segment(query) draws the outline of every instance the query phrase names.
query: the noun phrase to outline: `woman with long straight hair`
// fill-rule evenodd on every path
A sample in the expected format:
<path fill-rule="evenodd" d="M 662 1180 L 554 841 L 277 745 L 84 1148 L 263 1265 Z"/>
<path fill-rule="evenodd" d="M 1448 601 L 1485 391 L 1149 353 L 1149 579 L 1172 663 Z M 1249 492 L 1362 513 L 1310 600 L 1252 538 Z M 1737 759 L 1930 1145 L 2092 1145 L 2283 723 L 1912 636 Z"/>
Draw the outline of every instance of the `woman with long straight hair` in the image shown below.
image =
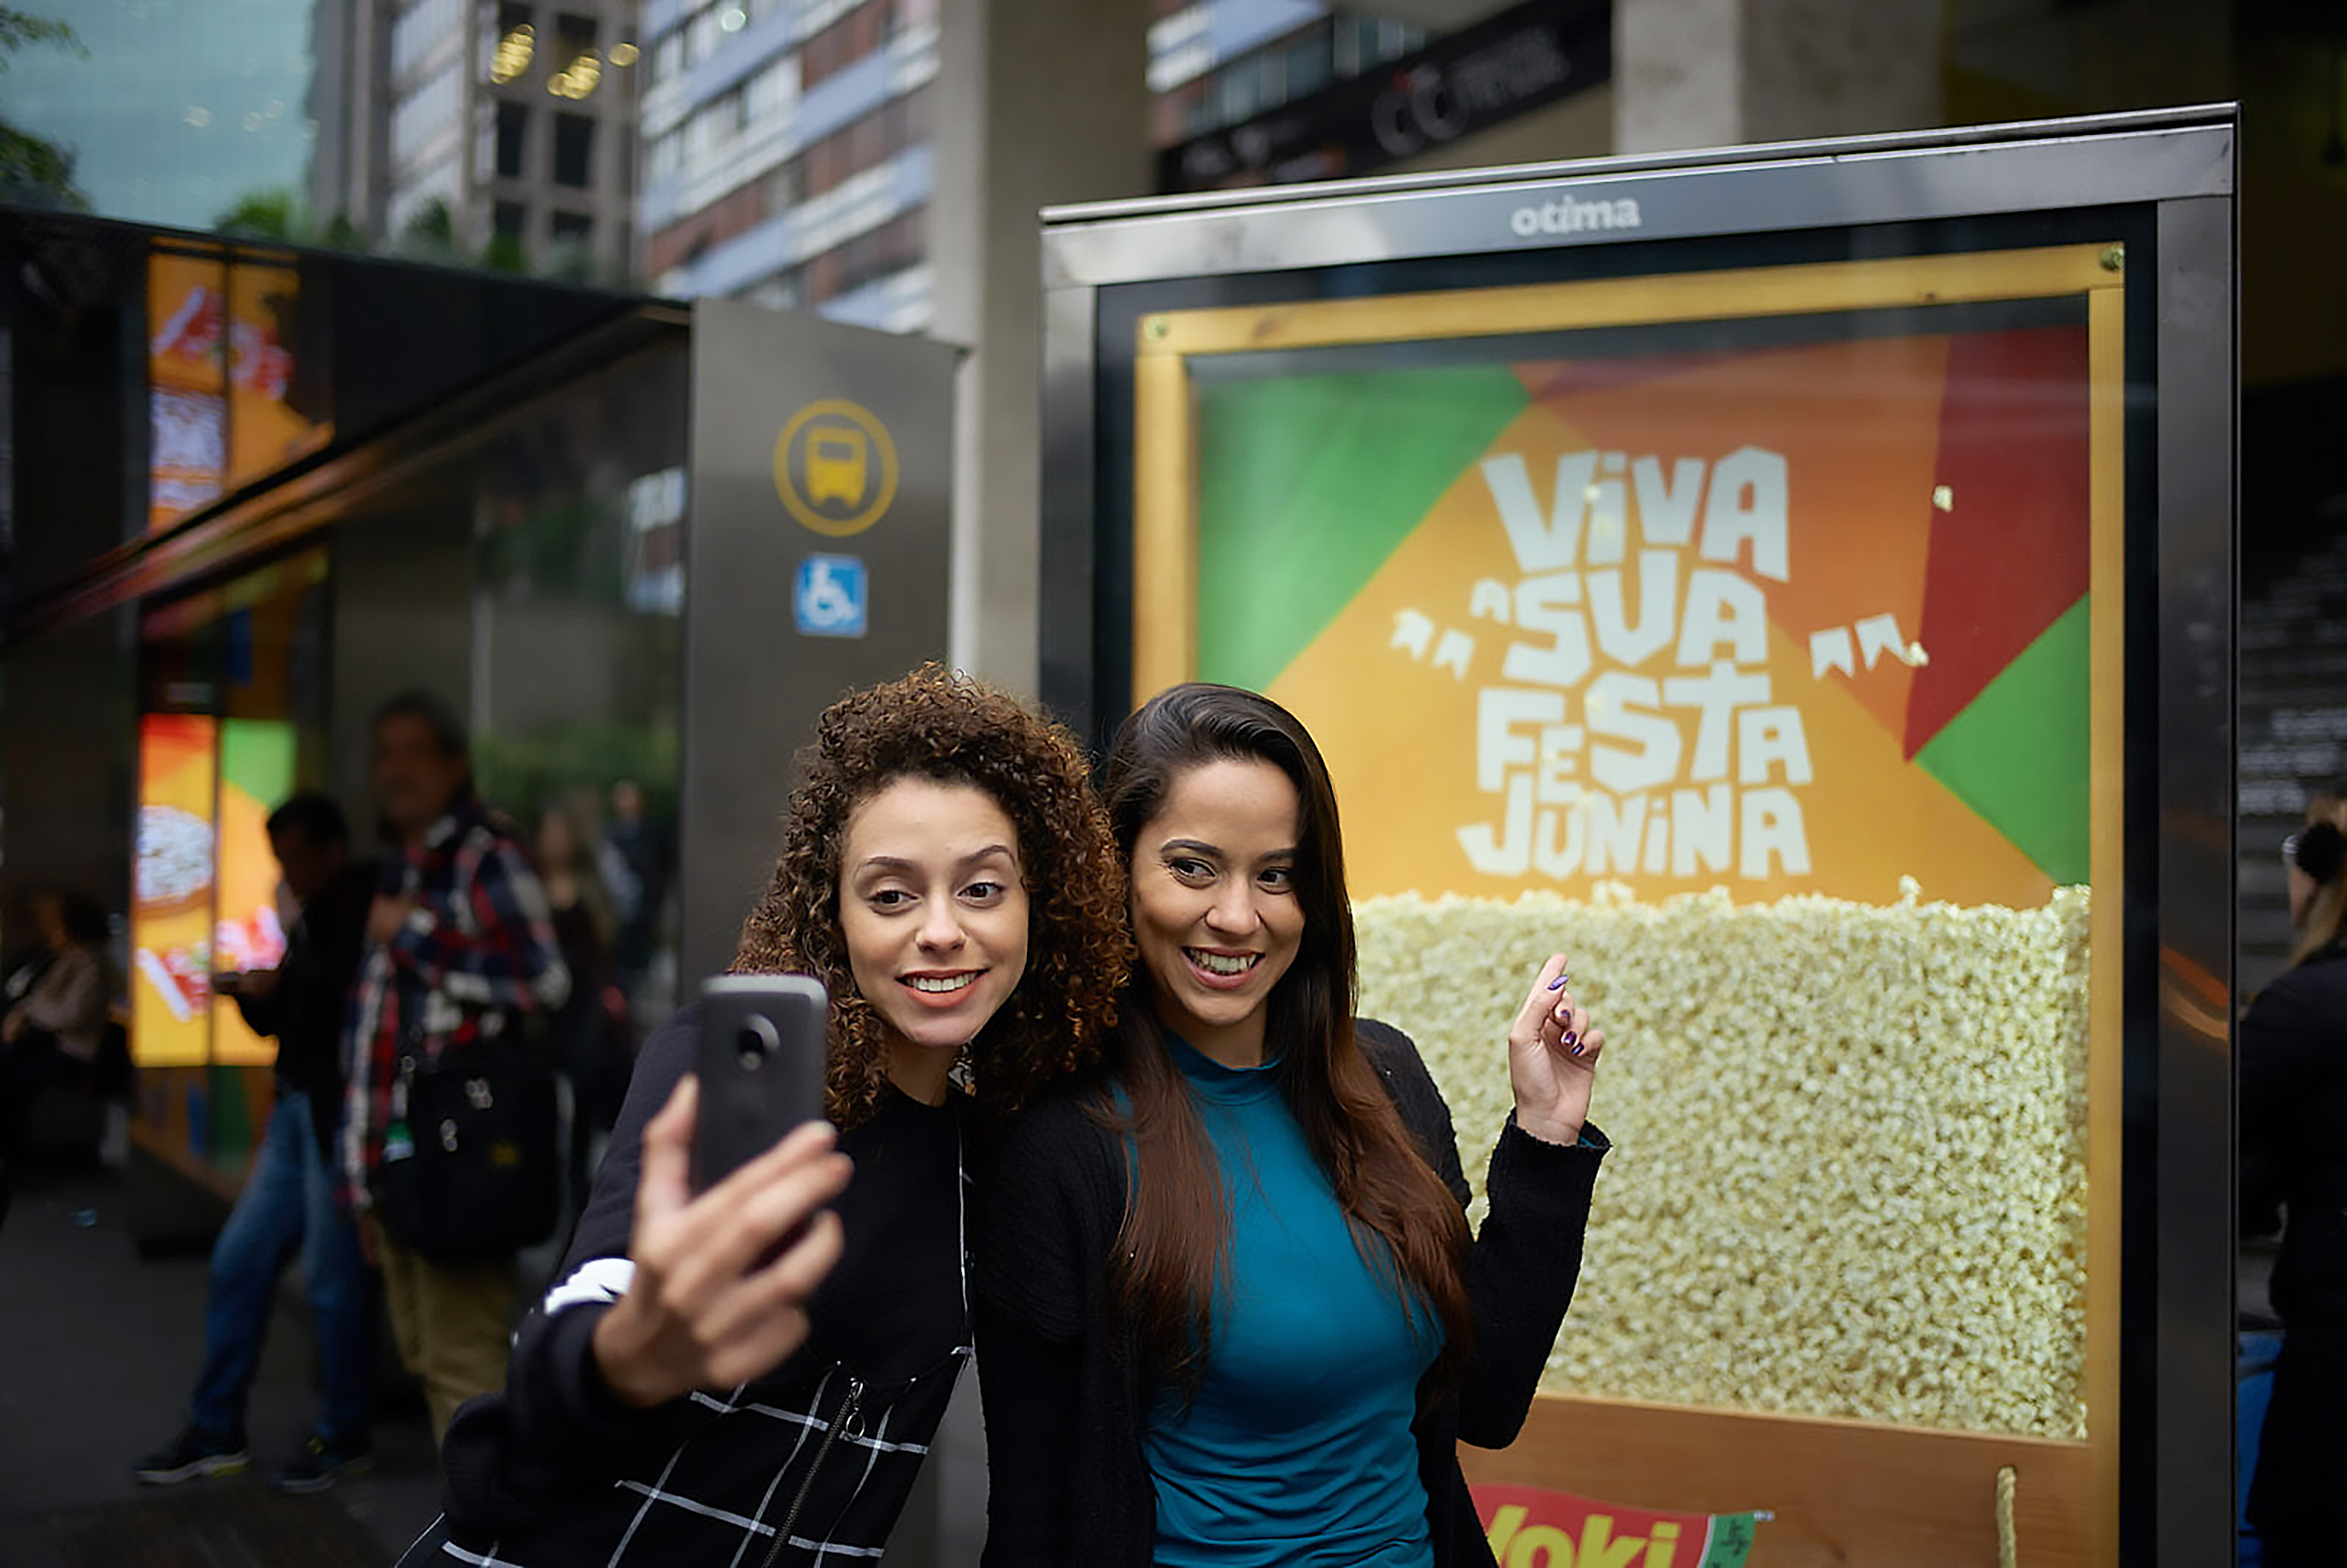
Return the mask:
<path fill-rule="evenodd" d="M 697 1196 L 686 1183 L 697 1099 L 692 1009 L 655 1032 L 640 1056 L 625 1109 L 557 1282 L 518 1334 L 506 1390 L 464 1406 L 446 1442 L 447 1515 L 406 1553 L 405 1568 L 667 1568 L 668 1564 L 833 1565 L 880 1557 L 969 1353 L 963 1214 L 963 1159 L 1031 1094 L 1095 1059 L 1130 964 L 1121 869 L 1075 739 L 1003 692 L 934 666 L 843 699 L 824 713 L 787 815 L 782 855 L 740 938 L 736 973 L 811 973 L 828 988 L 827 1115 Z M 825 1204 L 831 1207 L 776 1259 L 772 1250 Z"/>
<path fill-rule="evenodd" d="M 1571 1298 L 1604 1136 L 1585 1121 L 1603 1039 L 1566 991 L 1563 954 L 1544 964 L 1505 1038 L 1515 1106 L 1491 1159 L 1489 1218 L 1471 1235 L 1450 1113 L 1409 1040 L 1355 1013 L 1357 958 L 1336 801 L 1326 766 L 1304 726 L 1266 697 L 1194 683 L 1158 695 L 1124 723 L 1103 771 L 1110 821 L 1127 869 L 1138 962 L 1102 1073 L 1048 1096 L 1014 1122 L 974 1190 L 974 1311 L 989 1451 L 990 1530 L 985 1562 L 1003 1567 L 1440 1568 L 1492 1562 L 1455 1457 L 1456 1440 L 1499 1448 L 1515 1438 Z"/>

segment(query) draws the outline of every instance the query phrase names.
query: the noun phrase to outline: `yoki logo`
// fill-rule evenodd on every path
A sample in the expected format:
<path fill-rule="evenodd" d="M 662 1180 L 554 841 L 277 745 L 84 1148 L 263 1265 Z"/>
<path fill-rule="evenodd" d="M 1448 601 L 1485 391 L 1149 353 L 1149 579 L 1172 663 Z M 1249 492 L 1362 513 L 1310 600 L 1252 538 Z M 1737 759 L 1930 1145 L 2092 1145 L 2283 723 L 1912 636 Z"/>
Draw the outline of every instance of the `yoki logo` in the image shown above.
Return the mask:
<path fill-rule="evenodd" d="M 1478 1486 L 1473 1494 L 1499 1568 L 1741 1568 L 1747 1560 L 1757 1514 L 1714 1515 L 1669 1512 L 1624 1507 L 1537 1488 L 1516 1486 Z"/>

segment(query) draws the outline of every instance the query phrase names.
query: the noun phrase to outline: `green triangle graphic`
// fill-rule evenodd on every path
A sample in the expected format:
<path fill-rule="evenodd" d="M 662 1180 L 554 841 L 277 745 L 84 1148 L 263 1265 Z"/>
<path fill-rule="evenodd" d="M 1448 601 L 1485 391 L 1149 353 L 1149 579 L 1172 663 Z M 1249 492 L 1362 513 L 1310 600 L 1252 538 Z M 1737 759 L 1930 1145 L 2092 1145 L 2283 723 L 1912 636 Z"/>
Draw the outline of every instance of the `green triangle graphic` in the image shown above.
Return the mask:
<path fill-rule="evenodd" d="M 1358 594 L 1461 473 L 1526 406 L 1530 395 L 1510 369 L 1499 364 L 1203 382 L 1199 384 L 1199 678 L 1261 690 L 1269 686 Z"/>
<path fill-rule="evenodd" d="M 2023 852 L 2059 885 L 2080 884 L 2089 880 L 2090 597 L 2083 596 L 2000 673 L 1917 754 L 1916 762 Z"/>

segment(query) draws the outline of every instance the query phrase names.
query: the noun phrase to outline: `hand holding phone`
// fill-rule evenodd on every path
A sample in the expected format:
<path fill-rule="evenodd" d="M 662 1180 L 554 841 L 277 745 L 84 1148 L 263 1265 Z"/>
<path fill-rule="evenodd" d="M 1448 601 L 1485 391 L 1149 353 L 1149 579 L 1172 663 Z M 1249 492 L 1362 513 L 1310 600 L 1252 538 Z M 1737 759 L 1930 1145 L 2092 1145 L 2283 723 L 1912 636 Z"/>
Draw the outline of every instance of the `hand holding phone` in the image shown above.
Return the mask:
<path fill-rule="evenodd" d="M 835 1264 L 842 1247 L 841 1224 L 826 1208 L 848 1183 L 850 1165 L 827 1122 L 808 1122 L 695 1196 L 691 1184 L 702 1085 L 688 1076 L 645 1129 L 631 1245 L 634 1278 L 592 1330 L 591 1351 L 605 1385 L 625 1404 L 649 1409 L 702 1389 L 729 1389 L 763 1376 L 797 1350 L 808 1333 L 805 1305 Z"/>

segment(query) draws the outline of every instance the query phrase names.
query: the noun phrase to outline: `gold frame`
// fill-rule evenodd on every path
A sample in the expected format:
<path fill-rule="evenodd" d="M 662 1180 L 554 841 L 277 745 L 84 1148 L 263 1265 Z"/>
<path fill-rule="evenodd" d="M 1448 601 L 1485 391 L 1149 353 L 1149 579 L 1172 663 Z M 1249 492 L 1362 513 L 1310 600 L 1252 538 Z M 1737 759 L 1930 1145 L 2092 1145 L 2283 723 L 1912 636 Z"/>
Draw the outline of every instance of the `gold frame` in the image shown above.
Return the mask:
<path fill-rule="evenodd" d="M 1190 361 L 1220 354 L 1676 323 L 2085 295 L 2087 305 L 2089 369 L 2090 815 L 2090 1018 L 2088 1059 L 2088 1237 L 2086 1368 L 2095 1563 L 2116 1562 L 2119 1487 L 2116 1406 L 2119 1385 L 2119 1220 L 2124 762 L 2124 248 L 2114 243 L 2073 245 L 1159 313 L 1139 321 L 1134 371 L 1133 700 L 1135 704 L 1196 674 L 1196 430 Z"/>

